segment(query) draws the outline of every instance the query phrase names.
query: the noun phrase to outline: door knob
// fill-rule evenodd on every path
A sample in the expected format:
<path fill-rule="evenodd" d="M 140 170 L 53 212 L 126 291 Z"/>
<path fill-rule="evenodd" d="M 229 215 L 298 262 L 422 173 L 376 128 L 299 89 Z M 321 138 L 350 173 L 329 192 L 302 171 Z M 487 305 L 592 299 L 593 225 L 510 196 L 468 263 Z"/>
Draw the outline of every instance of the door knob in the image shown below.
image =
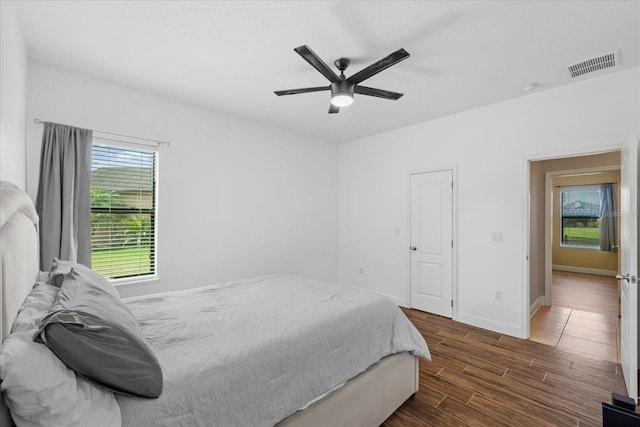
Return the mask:
<path fill-rule="evenodd" d="M 636 276 L 628 274 L 624 275 L 619 273 L 617 274 L 616 275 L 616 279 L 619 280 L 623 280 L 633 284 L 637 283 L 638 278 Z"/>
<path fill-rule="evenodd" d="M 615 275 L 616 279 L 622 281 L 622 280 L 629 281 L 629 274 L 625 275 L 619 273 Z"/>
<path fill-rule="evenodd" d="M 414 246 L 410 246 L 410 248 L 412 251 L 416 251 L 417 249 L 418 248 Z"/>

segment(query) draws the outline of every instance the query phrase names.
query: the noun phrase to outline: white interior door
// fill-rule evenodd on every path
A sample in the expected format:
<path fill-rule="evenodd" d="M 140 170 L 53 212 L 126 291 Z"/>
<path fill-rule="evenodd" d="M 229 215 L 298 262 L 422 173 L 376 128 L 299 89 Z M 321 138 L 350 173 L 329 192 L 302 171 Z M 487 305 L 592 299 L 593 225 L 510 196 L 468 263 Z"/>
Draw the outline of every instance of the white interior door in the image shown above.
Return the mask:
<path fill-rule="evenodd" d="M 620 241 L 621 259 L 621 271 L 618 275 L 618 279 L 621 279 L 621 334 L 620 339 L 621 363 L 628 395 L 637 401 L 638 395 L 638 288 L 638 236 L 638 140 L 633 136 L 621 153 L 622 160 L 621 179 L 621 237 Z"/>
<path fill-rule="evenodd" d="M 453 188 L 453 170 L 444 170 L 411 175 L 410 238 L 410 254 L 411 307 L 428 312 L 452 318 L 453 256 Z"/>

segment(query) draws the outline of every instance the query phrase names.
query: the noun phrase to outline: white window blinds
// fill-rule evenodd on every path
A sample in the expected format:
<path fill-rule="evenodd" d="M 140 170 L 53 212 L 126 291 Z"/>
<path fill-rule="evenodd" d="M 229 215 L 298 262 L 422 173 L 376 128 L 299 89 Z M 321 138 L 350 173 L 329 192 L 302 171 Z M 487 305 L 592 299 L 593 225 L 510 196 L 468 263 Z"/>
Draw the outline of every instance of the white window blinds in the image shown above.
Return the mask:
<path fill-rule="evenodd" d="M 112 279 L 141 277 L 156 275 L 156 174 L 157 152 L 154 151 L 93 142 L 91 185 L 91 212 L 92 268 L 104 277 Z"/>
<path fill-rule="evenodd" d="M 600 204 L 599 187 L 590 185 L 588 186 L 560 187 L 561 201 L 561 230 L 562 246 L 566 246 L 599 248 L 600 236 Z"/>

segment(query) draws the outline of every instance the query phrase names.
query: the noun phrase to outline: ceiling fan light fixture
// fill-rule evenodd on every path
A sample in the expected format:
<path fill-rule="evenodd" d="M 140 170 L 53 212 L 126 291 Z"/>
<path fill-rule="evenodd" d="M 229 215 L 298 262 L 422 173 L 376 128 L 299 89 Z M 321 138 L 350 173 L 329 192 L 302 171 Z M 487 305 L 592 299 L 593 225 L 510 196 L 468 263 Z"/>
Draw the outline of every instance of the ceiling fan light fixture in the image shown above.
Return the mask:
<path fill-rule="evenodd" d="M 353 102 L 353 94 L 345 93 L 337 93 L 332 96 L 331 101 L 332 104 L 337 107 L 345 107 L 351 105 Z"/>
<path fill-rule="evenodd" d="M 344 80 L 340 80 L 342 81 L 335 82 L 331 84 L 331 91 L 332 95 L 331 100 L 331 104 L 337 107 L 345 107 L 350 105 L 353 103 L 354 89 L 354 85 Z"/>

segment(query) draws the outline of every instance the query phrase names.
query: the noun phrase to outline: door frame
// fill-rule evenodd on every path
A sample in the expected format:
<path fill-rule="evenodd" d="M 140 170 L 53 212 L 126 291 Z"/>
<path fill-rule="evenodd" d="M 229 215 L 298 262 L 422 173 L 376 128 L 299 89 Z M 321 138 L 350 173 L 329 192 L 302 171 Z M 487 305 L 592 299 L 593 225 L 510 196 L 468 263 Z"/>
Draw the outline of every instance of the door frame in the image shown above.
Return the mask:
<path fill-rule="evenodd" d="M 550 171 L 545 172 L 545 204 L 544 231 L 545 235 L 544 250 L 544 287 L 545 291 L 544 300 L 544 305 L 550 306 L 552 301 L 552 259 L 553 243 L 552 239 L 553 233 L 553 225 L 551 212 L 553 207 L 551 204 L 551 194 L 553 190 L 552 185 L 552 178 L 556 176 L 563 175 L 581 174 L 597 172 L 620 171 L 621 165 L 606 166 L 566 170 Z"/>
<path fill-rule="evenodd" d="M 408 231 L 405 244 L 407 251 L 407 276 L 408 280 L 406 292 L 408 296 L 407 299 L 409 307 L 412 307 L 411 294 L 411 253 L 410 249 L 411 241 L 411 176 L 424 173 L 429 173 L 450 170 L 452 173 L 453 186 L 452 191 L 452 238 L 453 242 L 452 259 L 452 297 L 453 301 L 452 314 L 452 320 L 457 320 L 458 304 L 458 168 L 457 164 L 435 167 L 413 170 L 408 170 L 406 179 L 407 185 L 407 229 Z"/>
<path fill-rule="evenodd" d="M 617 151 L 621 151 L 625 145 L 624 141 L 617 141 L 609 145 L 589 148 L 583 147 L 577 147 L 560 151 L 556 151 L 536 153 L 528 153 L 523 156 L 524 170 L 524 181 L 523 196 L 524 235 L 523 250 L 524 258 L 522 275 L 524 287 L 522 299 L 521 319 L 522 325 L 521 329 L 522 333 L 521 338 L 530 339 L 530 266 L 531 220 L 530 192 L 531 190 L 530 175 L 531 171 L 531 162 L 557 159 L 571 157 L 600 154 Z M 545 233 L 545 246 L 546 244 L 546 231 Z"/>
<path fill-rule="evenodd" d="M 635 233 L 635 245 L 622 246 L 622 255 L 628 255 L 629 259 L 625 256 L 621 256 L 621 266 L 619 274 L 636 276 L 635 283 L 632 279 L 627 285 L 623 279 L 620 283 L 621 291 L 621 317 L 620 361 L 627 390 L 627 394 L 638 403 L 638 382 L 640 359 L 638 349 L 639 322 L 638 309 L 639 296 L 637 280 L 640 256 L 638 245 L 638 228 L 640 221 L 638 214 L 638 195 L 640 180 L 638 160 L 640 159 L 640 140 L 637 130 L 629 133 L 622 155 L 621 192 L 621 241 L 627 236 L 632 240 Z M 625 167 L 625 156 L 631 155 L 627 165 L 628 167 L 630 162 L 635 164 L 635 171 Z M 625 306 L 622 302 L 625 295 L 629 301 L 626 308 L 633 307 L 630 314 L 625 313 Z M 624 330 L 622 322 L 626 316 L 628 319 L 627 334 L 623 334 Z M 624 201 L 628 198 L 631 206 L 625 206 Z M 623 345 L 626 339 L 627 344 L 625 353 Z M 625 365 L 626 356 L 630 356 Z M 625 183 L 631 187 L 626 189 Z M 626 231 L 631 232 L 628 236 Z M 626 209 L 634 208 L 630 211 Z"/>

